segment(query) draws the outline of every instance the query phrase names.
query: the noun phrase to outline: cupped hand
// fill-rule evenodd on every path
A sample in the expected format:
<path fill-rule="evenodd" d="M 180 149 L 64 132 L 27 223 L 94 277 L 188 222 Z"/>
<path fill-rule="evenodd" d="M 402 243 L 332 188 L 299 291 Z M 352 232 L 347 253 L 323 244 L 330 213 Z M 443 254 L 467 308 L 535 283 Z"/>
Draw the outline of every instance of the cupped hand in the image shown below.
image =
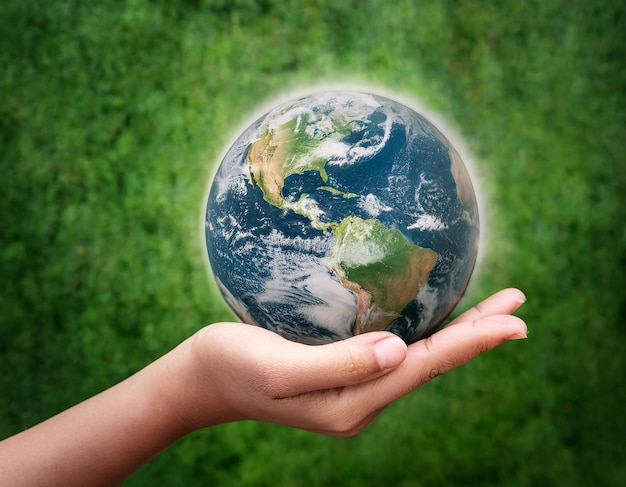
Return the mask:
<path fill-rule="evenodd" d="M 518 289 L 505 289 L 488 298 L 461 315 L 447 326 L 430 337 L 407 347 L 401 339 L 389 332 L 370 332 L 327 345 L 309 346 L 288 341 L 274 333 L 258 327 L 234 323 L 221 323 L 207 326 L 182 345 L 181 351 L 187 363 L 184 378 L 178 386 L 181 416 L 190 430 L 225 422 L 248 419 L 271 422 L 336 436 L 351 436 L 363 430 L 386 406 L 432 379 L 511 339 L 524 338 L 527 332 L 525 322 L 511 315 L 526 299 Z"/>

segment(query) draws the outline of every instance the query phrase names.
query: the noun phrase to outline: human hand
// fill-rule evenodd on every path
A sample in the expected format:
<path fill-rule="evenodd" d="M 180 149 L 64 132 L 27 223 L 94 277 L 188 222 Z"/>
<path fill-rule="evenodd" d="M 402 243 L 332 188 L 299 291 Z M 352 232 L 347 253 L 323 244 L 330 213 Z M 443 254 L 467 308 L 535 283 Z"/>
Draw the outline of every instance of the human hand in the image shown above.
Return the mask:
<path fill-rule="evenodd" d="M 493 295 L 464 313 L 435 335 L 406 347 L 401 339 L 388 332 L 370 332 L 327 345 L 311 346 L 291 342 L 263 328 L 234 323 L 219 323 L 204 328 L 175 351 L 186 365 L 175 388 L 181 417 L 188 431 L 220 423 L 248 419 L 277 423 L 334 436 L 351 436 L 360 432 L 389 404 L 439 375 L 463 364 L 509 339 L 525 338 L 527 325 L 520 319 L 511 315 L 526 299 L 518 289 L 506 289 Z"/>
<path fill-rule="evenodd" d="M 290 342 L 265 329 L 242 324 L 224 323 L 208 326 L 170 352 L 119 384 L 29 429 L 0 442 L 0 484 L 5 485 L 109 485 L 120 482 L 150 458 L 189 432 L 203 427 L 231 421 L 250 419 L 272 422 L 335 436 L 350 436 L 362 431 L 387 405 L 437 376 L 508 340 L 527 336 L 524 321 L 509 315 L 523 303 L 524 295 L 516 289 L 507 289 L 492 296 L 460 316 L 444 329 L 407 347 L 401 339 L 390 333 L 372 332 L 323 346 L 309 346 Z"/>

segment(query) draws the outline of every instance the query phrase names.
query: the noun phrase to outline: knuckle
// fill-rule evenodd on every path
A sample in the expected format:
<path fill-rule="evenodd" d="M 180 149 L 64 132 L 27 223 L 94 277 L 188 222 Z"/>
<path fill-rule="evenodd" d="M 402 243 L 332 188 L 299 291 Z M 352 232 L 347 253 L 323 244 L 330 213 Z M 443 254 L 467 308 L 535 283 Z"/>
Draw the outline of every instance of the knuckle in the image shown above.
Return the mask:
<path fill-rule="evenodd" d="M 437 368 L 432 368 L 429 373 L 428 378 L 430 380 L 432 380 L 436 378 L 440 375 L 442 374 L 441 369 Z"/>
<path fill-rule="evenodd" d="M 363 354 L 349 347 L 346 351 L 347 356 L 344 362 L 345 371 L 347 376 L 350 377 L 352 382 L 359 382 L 368 376 L 372 371 L 373 367 L 363 355 Z"/>
<path fill-rule="evenodd" d="M 446 373 L 456 367 L 457 363 L 453 360 L 447 359 L 449 360 L 441 360 L 431 366 L 428 376 L 428 381 L 432 380 Z"/>
<path fill-rule="evenodd" d="M 483 316 L 487 314 L 486 311 L 485 307 L 483 302 L 479 302 L 474 306 L 474 310 L 476 311 L 479 316 Z"/>
<path fill-rule="evenodd" d="M 487 343 L 481 342 L 476 345 L 475 352 L 475 356 L 477 356 L 484 353 L 488 351 L 492 348 Z"/>
<path fill-rule="evenodd" d="M 259 378 L 256 382 L 256 387 L 264 397 L 271 399 L 283 399 L 289 397 L 292 393 L 291 382 L 285 374 L 281 374 L 274 370 L 266 370 L 258 376 Z"/>
<path fill-rule="evenodd" d="M 369 423 L 368 416 L 358 411 L 352 410 L 350 411 L 343 411 L 335 416 L 330 423 L 330 430 L 334 436 L 343 437 L 349 437 L 354 436 L 362 431 Z"/>
<path fill-rule="evenodd" d="M 424 341 L 424 346 L 427 352 L 429 353 L 433 353 L 435 349 L 434 342 L 434 335 L 427 337 Z"/>

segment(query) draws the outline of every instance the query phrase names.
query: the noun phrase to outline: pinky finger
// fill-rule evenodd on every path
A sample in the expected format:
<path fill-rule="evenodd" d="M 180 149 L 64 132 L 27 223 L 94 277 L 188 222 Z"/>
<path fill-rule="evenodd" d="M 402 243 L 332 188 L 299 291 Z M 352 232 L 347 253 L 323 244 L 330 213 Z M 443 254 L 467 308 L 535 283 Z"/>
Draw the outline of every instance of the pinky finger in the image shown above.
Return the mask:
<path fill-rule="evenodd" d="M 498 314 L 508 314 L 512 313 L 516 310 L 526 301 L 526 297 L 519 289 L 513 288 L 509 288 L 500 291 L 482 301 L 463 313 L 451 322 L 448 326 L 459 323 L 478 320 L 490 316 Z"/>

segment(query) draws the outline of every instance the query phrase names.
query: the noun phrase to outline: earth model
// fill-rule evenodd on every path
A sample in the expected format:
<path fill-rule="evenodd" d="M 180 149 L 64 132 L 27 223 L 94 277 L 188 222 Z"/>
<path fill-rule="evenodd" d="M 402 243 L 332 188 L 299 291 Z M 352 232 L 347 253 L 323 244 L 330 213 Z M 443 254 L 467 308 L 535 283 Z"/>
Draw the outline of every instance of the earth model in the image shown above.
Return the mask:
<path fill-rule="evenodd" d="M 376 330 L 391 330 L 410 344 L 438 330 L 464 293 L 476 261 L 479 233 L 478 210 L 472 183 L 462 159 L 442 133 L 423 116 L 401 103 L 374 94 L 346 91 L 316 93 L 280 105 L 256 121 L 238 137 L 218 167 L 208 197 L 205 224 L 206 243 L 211 268 L 223 296 L 242 321 L 268 328 L 288 339 L 309 344 L 321 344 Z"/>

